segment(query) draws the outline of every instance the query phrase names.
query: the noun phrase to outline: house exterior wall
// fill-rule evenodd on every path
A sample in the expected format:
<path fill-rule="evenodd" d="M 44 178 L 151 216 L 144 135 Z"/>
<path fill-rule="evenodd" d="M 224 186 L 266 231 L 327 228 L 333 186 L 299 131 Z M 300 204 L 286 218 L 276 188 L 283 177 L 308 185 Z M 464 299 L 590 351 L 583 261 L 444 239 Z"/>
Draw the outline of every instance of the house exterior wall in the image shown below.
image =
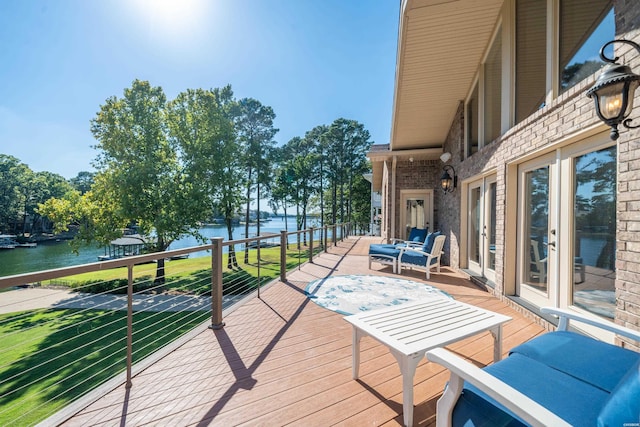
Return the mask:
<path fill-rule="evenodd" d="M 597 76 L 593 75 L 567 91 L 467 159 L 464 159 L 464 105 L 462 101 L 454 117 L 443 151 L 452 153 L 452 159 L 447 163 L 453 166 L 458 176 L 458 188 L 452 193 L 444 194 L 439 190 L 439 179 L 443 165 L 440 161 L 398 162 L 396 169 L 396 182 L 395 193 L 389 187 L 389 195 L 394 194 L 393 204 L 400 206 L 400 189 L 415 188 L 434 188 L 434 229 L 440 229 L 447 237 L 444 263 L 458 270 L 464 262 L 461 253 L 462 232 L 461 222 L 465 217 L 462 211 L 463 184 L 489 174 L 495 174 L 497 206 L 495 285 L 490 291 L 506 301 L 515 290 L 515 235 L 509 227 L 510 214 L 516 193 L 513 168 L 524 159 L 549 151 L 596 134 L 608 134 L 609 130 L 596 116 L 593 101 L 585 96 L 585 92 L 594 82 Z M 627 130 L 620 126 L 621 132 L 617 144 L 617 164 L 616 293 L 615 323 L 640 331 L 640 130 Z M 617 38 L 623 38 L 640 43 L 640 2 L 628 0 L 615 1 Z M 615 44 L 616 54 L 637 73 L 640 73 L 640 54 L 628 45 Z M 640 90 L 635 97 L 634 123 L 640 123 Z M 621 340 L 624 346 L 640 350 L 638 343 Z M 394 220 L 398 231 L 400 214 L 396 211 Z"/>
<path fill-rule="evenodd" d="M 617 252 L 616 257 L 616 322 L 640 331 L 640 130 L 631 130 L 622 134 L 618 140 Z M 616 20 L 617 38 L 625 38 L 640 44 L 640 2 L 629 0 L 614 2 L 618 16 Z M 616 54 L 624 54 L 624 60 L 636 73 L 640 73 L 640 53 L 627 45 L 621 45 L 621 48 L 616 50 Z M 636 107 L 631 115 L 636 125 L 638 122 L 640 97 L 636 90 L 635 103 Z M 635 342 L 635 349 L 640 351 L 640 346 Z"/>

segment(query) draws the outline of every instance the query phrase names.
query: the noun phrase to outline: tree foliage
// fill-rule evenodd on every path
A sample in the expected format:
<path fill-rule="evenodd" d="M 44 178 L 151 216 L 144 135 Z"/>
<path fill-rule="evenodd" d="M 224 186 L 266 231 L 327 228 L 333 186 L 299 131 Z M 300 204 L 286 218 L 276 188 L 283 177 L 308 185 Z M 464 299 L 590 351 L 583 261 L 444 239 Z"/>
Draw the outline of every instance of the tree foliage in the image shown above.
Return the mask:
<path fill-rule="evenodd" d="M 316 126 L 302 137 L 292 138 L 287 144 L 276 148 L 274 138 L 278 131 L 274 126 L 275 114 L 273 109 L 252 98 L 235 99 L 230 86 L 213 89 L 187 89 L 168 102 L 161 87 L 155 87 L 145 81 L 135 80 L 121 97 L 113 96 L 107 99 L 91 122 L 91 130 L 96 140 L 95 173 L 82 172 L 68 183 L 46 174 L 31 174 L 48 183 L 37 186 L 42 194 L 37 197 L 25 195 L 20 198 L 15 188 L 31 188 L 14 176 L 29 176 L 28 172 L 14 173 L 25 168 L 18 160 L 7 156 L 0 157 L 0 173 L 8 177 L 3 183 L 14 181 L 13 192 L 0 188 L 13 216 L 23 211 L 40 206 L 38 212 L 56 223 L 56 230 L 60 231 L 74 225 L 77 232 L 75 244 L 97 241 L 106 244 L 122 234 L 123 228 L 130 227 L 153 239 L 149 249 L 153 251 L 165 251 L 173 241 L 188 234 L 204 240 L 198 231 L 200 223 L 209 221 L 215 215 L 223 217 L 231 240 L 234 220 L 245 205 L 245 218 L 249 223 L 251 202 L 257 201 L 257 217 L 260 217 L 260 199 L 268 195 L 273 209 L 296 208 L 298 229 L 306 228 L 309 209 L 319 208 L 323 222 L 325 209 L 331 212 L 329 219 L 332 223 L 356 220 L 362 223 L 369 216 L 369 190 L 360 175 L 369 169 L 365 154 L 371 144 L 368 131 L 357 121 L 339 118 L 330 125 Z M 164 278 L 163 262 L 159 260 L 156 280 L 162 282 Z M 229 253 L 229 267 L 237 266 L 233 245 Z"/>
<path fill-rule="evenodd" d="M 250 237 L 248 233 L 251 216 L 250 211 L 253 190 L 255 187 L 257 206 L 257 231 L 260 232 L 260 210 L 261 186 L 266 185 L 271 176 L 271 165 L 265 160 L 270 157 L 275 143 L 273 138 L 278 131 L 273 124 L 276 116 L 272 108 L 263 104 L 253 98 L 245 98 L 238 101 L 235 119 L 238 141 L 242 149 L 242 159 L 244 160 L 246 191 L 245 230 L 245 238 Z M 248 263 L 248 246 L 245 250 L 245 263 Z"/>
<path fill-rule="evenodd" d="M 73 188 L 61 175 L 48 172 L 34 172 L 24 163 L 12 156 L 0 154 L 0 207 L 0 232 L 15 234 L 21 236 L 31 235 L 48 231 L 48 228 L 37 211 L 37 205 L 52 197 L 61 197 Z"/>

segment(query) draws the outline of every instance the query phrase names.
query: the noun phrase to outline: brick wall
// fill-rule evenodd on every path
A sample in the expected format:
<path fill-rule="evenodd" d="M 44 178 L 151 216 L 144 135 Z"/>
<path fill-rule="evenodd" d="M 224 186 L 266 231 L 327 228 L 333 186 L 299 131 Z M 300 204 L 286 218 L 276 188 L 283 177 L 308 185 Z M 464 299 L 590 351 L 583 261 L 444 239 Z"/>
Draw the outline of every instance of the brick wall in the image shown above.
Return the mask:
<path fill-rule="evenodd" d="M 492 171 L 496 173 L 497 184 L 496 285 L 494 293 L 501 298 L 504 294 L 505 270 L 505 230 L 507 174 L 507 165 L 535 151 L 544 149 L 600 123 L 596 115 L 592 100 L 585 96 L 585 92 L 595 81 L 595 75 L 569 90 L 551 103 L 511 129 L 497 140 L 489 144 L 468 159 L 463 160 L 463 107 L 461 103 L 444 146 L 453 156 L 451 162 L 461 180 Z M 615 322 L 640 331 L 640 130 L 629 130 L 621 128 L 618 143 L 618 167 L 616 292 L 617 306 L 615 316 Z M 434 204 L 440 208 L 435 218 L 438 225 L 447 235 L 449 264 L 454 267 L 460 266 L 460 204 L 462 195 L 459 187 L 455 193 L 444 195 L 438 190 Z M 625 38 L 640 43 L 640 32 L 637 28 L 640 21 L 640 1 L 621 1 L 616 3 L 618 38 Z M 640 54 L 629 46 L 616 44 L 616 53 L 640 75 Z M 635 96 L 634 124 L 640 124 L 640 89 Z M 639 344 L 623 340 L 624 346 L 640 350 Z M 442 164 L 438 168 L 440 174 Z"/>
<path fill-rule="evenodd" d="M 616 322 L 636 330 L 640 330 L 640 135 L 640 130 L 620 131 L 618 142 L 618 185 L 617 208 L 616 297 L 617 302 L 616 315 Z M 640 43 L 640 3 L 636 0 L 615 1 L 617 38 L 623 38 Z M 630 66 L 635 73 L 640 73 L 640 52 L 625 44 L 615 44 L 616 55 L 621 55 L 624 63 Z M 634 111 L 630 115 L 635 125 L 640 124 L 640 91 L 636 91 Z M 640 351 L 640 343 L 624 342 L 624 345 Z"/>

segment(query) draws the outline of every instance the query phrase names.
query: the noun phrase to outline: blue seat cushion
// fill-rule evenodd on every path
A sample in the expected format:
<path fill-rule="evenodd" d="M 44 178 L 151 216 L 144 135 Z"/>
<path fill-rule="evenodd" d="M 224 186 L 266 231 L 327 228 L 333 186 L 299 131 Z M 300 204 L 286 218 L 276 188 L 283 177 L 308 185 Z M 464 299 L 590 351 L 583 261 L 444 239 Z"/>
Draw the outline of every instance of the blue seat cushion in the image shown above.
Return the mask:
<path fill-rule="evenodd" d="M 419 253 L 411 251 L 407 251 L 402 254 L 401 261 L 404 264 L 410 264 L 420 266 L 426 266 L 427 257 Z M 431 261 L 431 265 L 437 263 L 437 259 L 432 257 Z"/>
<path fill-rule="evenodd" d="M 421 250 L 427 253 L 431 253 L 435 239 L 437 236 L 441 235 L 441 232 L 437 231 L 434 232 L 427 235 Z"/>
<path fill-rule="evenodd" d="M 567 331 L 557 331 L 544 334 L 516 347 L 511 349 L 511 353 L 517 353 L 538 361 L 555 369 L 608 392 L 612 391 L 626 374 L 640 359 L 640 354 L 624 348 L 593 339 L 578 333 Z"/>
<path fill-rule="evenodd" d="M 631 425 L 640 421 L 640 359 L 632 368 L 631 368 L 612 392 L 601 412 L 598 418 L 598 427 Z"/>
<path fill-rule="evenodd" d="M 391 256 L 395 258 L 399 257 L 400 250 L 395 245 L 389 244 L 371 244 L 369 248 L 369 255 L 380 255 Z"/>
<path fill-rule="evenodd" d="M 579 426 L 595 426 L 599 412 L 609 397 L 609 393 L 519 353 L 514 353 L 500 362 L 487 366 L 485 370 L 559 416 L 572 425 Z M 452 426 L 515 426 L 526 425 L 521 419 L 470 384 L 465 384 L 465 388 L 454 409 Z"/>

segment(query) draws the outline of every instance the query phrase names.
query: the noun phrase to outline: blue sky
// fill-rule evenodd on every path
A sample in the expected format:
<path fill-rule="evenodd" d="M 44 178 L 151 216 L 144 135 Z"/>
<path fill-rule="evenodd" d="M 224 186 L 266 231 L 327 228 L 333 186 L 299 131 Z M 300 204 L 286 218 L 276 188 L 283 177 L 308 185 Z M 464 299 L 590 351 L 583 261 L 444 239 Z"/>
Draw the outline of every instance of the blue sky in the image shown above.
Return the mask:
<path fill-rule="evenodd" d="M 252 97 L 273 108 L 276 114 L 277 142 L 282 144 L 320 124 L 328 124 L 340 117 L 358 120 L 368 129 L 374 143 L 388 143 L 390 133 L 398 26 L 399 0 L 64 0 L 1 0 L 0 8 L 0 153 L 15 156 L 35 171 L 50 171 L 69 178 L 84 170 L 92 170 L 91 161 L 96 156 L 95 141 L 90 132 L 90 121 L 109 96 L 121 96 L 134 79 L 148 80 L 153 86 L 161 86 L 169 100 L 187 88 L 213 88 L 231 84 L 237 98 Z"/>

